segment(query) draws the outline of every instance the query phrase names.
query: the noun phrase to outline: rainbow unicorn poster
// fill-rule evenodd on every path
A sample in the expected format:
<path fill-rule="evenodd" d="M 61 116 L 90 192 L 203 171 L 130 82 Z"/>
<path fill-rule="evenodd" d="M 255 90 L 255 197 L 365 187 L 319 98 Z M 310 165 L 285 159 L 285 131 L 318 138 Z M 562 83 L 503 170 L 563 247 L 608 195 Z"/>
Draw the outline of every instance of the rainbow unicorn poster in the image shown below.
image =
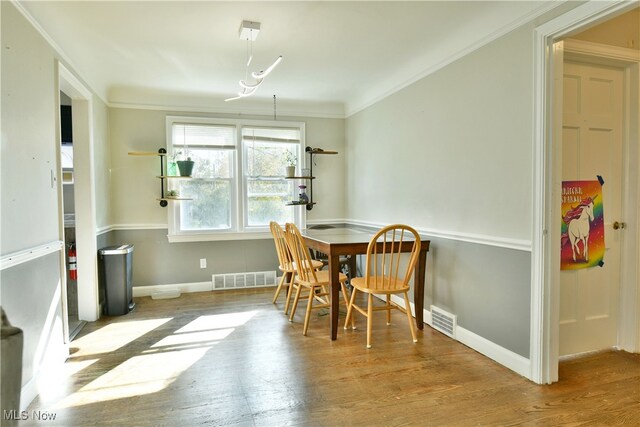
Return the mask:
<path fill-rule="evenodd" d="M 562 215 L 561 238 L 561 270 L 571 270 L 602 266 L 605 251 L 603 205 L 602 186 L 604 182 L 601 177 L 594 181 L 562 181 Z"/>

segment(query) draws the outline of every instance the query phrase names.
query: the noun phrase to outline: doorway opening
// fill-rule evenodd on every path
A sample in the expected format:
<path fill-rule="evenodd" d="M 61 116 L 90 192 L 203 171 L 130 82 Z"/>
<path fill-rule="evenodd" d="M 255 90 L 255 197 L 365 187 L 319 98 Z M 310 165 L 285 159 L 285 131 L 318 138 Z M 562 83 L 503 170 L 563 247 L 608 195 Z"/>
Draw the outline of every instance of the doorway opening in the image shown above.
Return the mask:
<path fill-rule="evenodd" d="M 78 334 L 86 322 L 80 321 L 78 307 L 77 255 L 75 217 L 75 192 L 73 138 L 73 116 L 72 99 L 62 91 L 60 91 L 60 162 L 62 170 L 62 194 L 63 210 L 66 276 L 66 307 L 68 330 L 68 338 L 70 342 Z"/>
<path fill-rule="evenodd" d="M 562 130 L 562 96 L 564 49 L 563 43 L 557 43 L 589 28 L 636 8 L 635 3 L 605 3 L 592 1 L 578 7 L 536 28 L 534 40 L 535 64 L 534 190 L 534 214 L 532 262 L 531 329 L 531 380 L 543 384 L 558 381 L 560 305 L 560 240 L 562 161 Z M 624 151 L 625 192 L 622 197 L 623 201 L 622 217 L 629 225 L 622 243 L 619 307 L 619 316 L 616 347 L 631 352 L 640 352 L 640 329 L 638 325 L 640 310 L 640 290 L 638 286 L 638 247 L 640 239 L 638 208 L 640 177 L 637 171 L 640 158 L 637 140 L 640 132 L 638 99 L 640 95 L 637 50 L 628 59 L 623 56 L 616 59 L 623 65 L 625 85 L 629 90 L 625 93 L 624 140 L 629 142 Z M 618 56 L 619 50 L 614 49 L 614 56 Z"/>

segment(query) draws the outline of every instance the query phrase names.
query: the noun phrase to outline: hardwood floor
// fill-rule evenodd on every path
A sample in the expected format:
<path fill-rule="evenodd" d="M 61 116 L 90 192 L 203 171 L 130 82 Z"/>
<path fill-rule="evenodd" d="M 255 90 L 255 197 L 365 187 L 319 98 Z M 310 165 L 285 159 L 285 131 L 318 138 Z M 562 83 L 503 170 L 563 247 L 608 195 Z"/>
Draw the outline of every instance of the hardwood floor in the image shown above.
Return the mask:
<path fill-rule="evenodd" d="M 423 425 L 446 426 L 486 425 L 638 425 L 640 418 L 640 355 L 611 351 L 561 363 L 559 384 L 539 386 L 427 326 L 418 333 L 419 342 L 413 345 L 404 313 L 394 312 L 391 326 L 386 326 L 382 313 L 374 326 L 373 349 L 366 350 L 366 322 L 357 316 L 358 331 L 342 330 L 343 314 L 337 341 L 329 341 L 329 315 L 313 315 L 307 337 L 302 336 L 302 310 L 290 324 L 282 312 L 282 303 L 271 305 L 272 289 L 259 290 L 188 294 L 169 300 L 136 299 L 137 309 L 126 316 L 114 317 L 87 324 L 72 344 L 72 354 L 61 372 L 49 372 L 47 386 L 29 408 L 29 418 L 18 425 L 75 426 L 180 426 L 216 425 L 269 426 L 300 425 L 328 426 L 341 425 Z M 37 414 L 55 415 L 55 420 L 34 420 Z"/>

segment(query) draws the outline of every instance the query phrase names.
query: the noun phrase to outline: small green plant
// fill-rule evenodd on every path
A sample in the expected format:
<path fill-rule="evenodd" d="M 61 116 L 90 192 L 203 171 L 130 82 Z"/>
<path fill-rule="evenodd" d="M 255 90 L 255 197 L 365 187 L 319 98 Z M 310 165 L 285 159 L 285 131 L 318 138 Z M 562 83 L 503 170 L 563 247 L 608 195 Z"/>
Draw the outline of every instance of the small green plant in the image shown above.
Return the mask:
<path fill-rule="evenodd" d="M 285 151 L 284 156 L 286 162 L 288 166 L 296 166 L 297 162 L 297 158 L 294 153 L 293 153 L 290 151 Z"/>
<path fill-rule="evenodd" d="M 174 190 L 168 190 L 166 194 L 166 197 L 178 197 L 179 194 L 178 191 Z"/>
<path fill-rule="evenodd" d="M 177 161 L 182 154 L 182 151 L 180 150 L 174 150 L 172 155 L 170 157 L 171 162 L 173 162 Z"/>

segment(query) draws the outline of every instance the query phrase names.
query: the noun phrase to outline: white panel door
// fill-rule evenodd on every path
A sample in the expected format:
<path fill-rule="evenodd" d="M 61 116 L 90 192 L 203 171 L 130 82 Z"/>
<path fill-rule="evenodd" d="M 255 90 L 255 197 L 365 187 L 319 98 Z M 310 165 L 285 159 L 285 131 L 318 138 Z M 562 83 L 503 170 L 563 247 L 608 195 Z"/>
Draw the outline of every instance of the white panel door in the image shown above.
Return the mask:
<path fill-rule="evenodd" d="M 598 174 L 604 178 L 603 193 L 605 232 L 605 247 L 604 266 L 578 270 L 562 271 L 560 282 L 560 356 L 609 348 L 617 344 L 620 276 L 620 242 L 622 230 L 613 230 L 613 221 L 621 221 L 622 205 L 623 161 L 622 157 L 623 125 L 623 70 L 603 66 L 564 62 L 563 104 L 563 132 L 562 136 L 563 180 L 596 180 Z"/>

